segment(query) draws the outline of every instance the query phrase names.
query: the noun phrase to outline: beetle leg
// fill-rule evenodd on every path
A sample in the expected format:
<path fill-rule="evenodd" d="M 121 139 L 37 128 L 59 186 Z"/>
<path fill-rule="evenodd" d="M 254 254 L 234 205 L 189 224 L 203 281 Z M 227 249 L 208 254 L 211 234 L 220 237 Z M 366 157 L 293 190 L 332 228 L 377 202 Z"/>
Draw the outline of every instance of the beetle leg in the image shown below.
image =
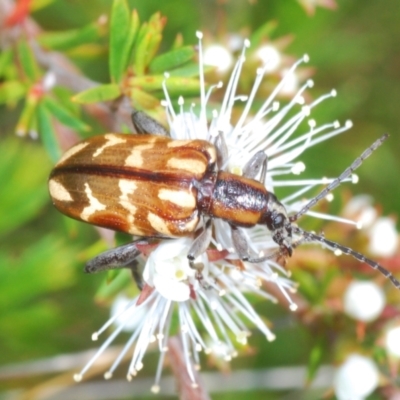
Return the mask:
<path fill-rule="evenodd" d="M 192 244 L 190 248 L 187 256 L 189 260 L 190 267 L 196 270 L 196 279 L 199 280 L 204 288 L 208 288 L 208 285 L 204 283 L 202 273 L 203 265 L 194 264 L 194 260 L 199 256 L 206 251 L 208 247 L 211 240 L 212 233 L 211 224 L 211 219 L 208 219 L 205 224 L 201 232 L 195 239 Z"/>
<path fill-rule="evenodd" d="M 132 122 L 137 134 L 152 134 L 164 136 L 169 136 L 168 131 L 160 124 L 154 119 L 145 113 L 144 112 L 135 110 L 131 115 Z"/>
<path fill-rule="evenodd" d="M 214 144 L 217 149 L 217 165 L 219 169 L 224 169 L 228 160 L 228 148 L 222 131 L 218 131 L 218 135 L 215 138 Z"/>
<path fill-rule="evenodd" d="M 139 268 L 139 264 L 136 259 L 141 253 L 135 244 L 140 243 L 148 243 L 140 240 L 138 240 L 106 251 L 87 262 L 84 271 L 87 273 L 95 273 L 114 269 L 127 268 L 131 270 L 132 276 L 140 290 L 142 290 L 144 283 L 142 278 L 142 274 Z"/>
<path fill-rule="evenodd" d="M 89 261 L 87 263 L 84 270 L 87 273 L 95 273 L 105 271 L 111 269 L 117 269 L 126 267 L 141 254 L 140 250 L 136 246 L 137 243 L 148 243 L 143 241 L 138 240 L 106 251 L 95 257 Z"/>
<path fill-rule="evenodd" d="M 231 230 L 233 245 L 241 260 L 246 261 L 250 258 L 248 241 L 247 240 L 245 236 L 243 231 L 239 228 L 233 225 L 231 225 Z"/>
<path fill-rule="evenodd" d="M 248 161 L 243 170 L 243 176 L 247 178 L 255 179 L 255 178 L 261 170 L 259 181 L 264 184 L 266 178 L 267 166 L 268 159 L 267 154 L 263 151 L 259 151 L 254 154 L 250 160 Z"/>

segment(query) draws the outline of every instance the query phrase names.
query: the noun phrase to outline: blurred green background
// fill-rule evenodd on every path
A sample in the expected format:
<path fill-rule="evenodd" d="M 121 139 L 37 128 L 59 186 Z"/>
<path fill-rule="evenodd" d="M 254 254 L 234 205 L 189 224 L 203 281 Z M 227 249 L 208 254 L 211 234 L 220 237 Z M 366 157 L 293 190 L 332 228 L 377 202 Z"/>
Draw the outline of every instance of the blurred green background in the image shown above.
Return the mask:
<path fill-rule="evenodd" d="M 277 21 L 277 27 L 270 36 L 274 39 L 291 34 L 294 39 L 284 52 L 298 58 L 307 52 L 311 59 L 309 65 L 315 68 L 315 86 L 310 93 L 315 97 L 334 88 L 338 90 L 338 97 L 319 106 L 314 116 L 318 122 L 351 119 L 355 125 L 349 132 L 307 151 L 303 159 L 308 167 L 304 176 L 336 176 L 373 141 L 387 131 L 391 137 L 358 171 L 360 183 L 350 188 L 353 193 L 369 193 L 382 208 L 384 214 L 398 215 L 400 211 L 400 187 L 398 180 L 400 165 L 400 111 L 400 27 L 399 23 L 400 7 L 398 0 L 387 0 L 383 3 L 375 0 L 351 1 L 338 0 L 336 11 L 317 7 L 313 16 L 308 15 L 298 2 L 291 0 L 228 1 L 138 0 L 129 2 L 131 7 L 137 9 L 142 21 L 158 10 L 169 19 L 164 32 L 164 48 L 168 47 L 180 31 L 186 44 L 196 44 L 195 31 L 200 30 L 217 40 L 229 33 L 252 32 L 267 21 Z M 39 141 L 15 137 L 14 130 L 21 108 L 19 103 L 12 108 L 0 106 L 0 275 L 0 400 L 12 392 L 19 399 L 21 388 L 32 390 L 24 398 L 36 398 L 33 388 L 56 376 L 58 371 L 43 371 L 34 365 L 28 374 L 12 373 L 11 364 L 21 363 L 17 369 L 29 362 L 62 354 L 79 352 L 94 347 L 89 336 L 108 318 L 108 307 L 95 304 L 94 296 L 104 277 L 83 275 L 82 269 L 89 252 L 84 251 L 97 240 L 97 234 L 90 226 L 67 220 L 52 208 L 47 192 L 47 177 L 53 165 Z M 269 343 L 256 331 L 249 341 L 253 351 L 233 361 L 233 370 L 243 369 L 256 370 L 268 367 L 306 365 L 313 347 L 313 334 L 300 325 L 286 309 L 268 304 L 258 304 L 258 308 L 275 324 L 276 342 Z M 82 27 L 103 14 L 109 14 L 111 2 L 105 0 L 79 1 L 55 0 L 31 16 L 46 30 L 59 30 Z M 234 392 L 235 399 L 319 399 L 324 391 L 301 389 L 275 392 L 265 390 Z M 107 54 L 100 54 L 94 61 L 80 54 L 71 57 L 87 76 L 99 81 L 108 82 Z M 138 379 L 154 376 L 154 366 L 150 361 Z M 216 399 L 230 399 L 233 393 L 211 395 Z M 60 381 L 67 385 L 72 374 L 68 372 Z M 132 397 L 136 388 L 134 381 L 131 385 Z M 158 398 L 175 398 L 160 394 Z M 119 398 L 115 393 L 108 398 Z M 125 374 L 123 365 L 120 377 Z"/>

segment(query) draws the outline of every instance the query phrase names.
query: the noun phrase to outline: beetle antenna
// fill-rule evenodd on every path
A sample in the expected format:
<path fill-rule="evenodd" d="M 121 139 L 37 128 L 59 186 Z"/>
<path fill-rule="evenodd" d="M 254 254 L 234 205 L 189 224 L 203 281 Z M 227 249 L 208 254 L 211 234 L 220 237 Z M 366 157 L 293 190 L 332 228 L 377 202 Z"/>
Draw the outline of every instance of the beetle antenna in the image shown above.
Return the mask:
<path fill-rule="evenodd" d="M 356 159 L 339 177 L 334 180 L 324 189 L 316 196 L 307 203 L 300 211 L 295 214 L 290 216 L 289 219 L 292 222 L 296 221 L 297 219 L 305 213 L 328 194 L 331 191 L 337 187 L 361 165 L 363 161 L 371 155 L 389 136 L 388 134 L 384 134 L 382 137 L 377 140 L 361 154 L 361 156 Z"/>
<path fill-rule="evenodd" d="M 395 278 L 390 271 L 389 271 L 376 262 L 368 258 L 361 253 L 357 252 L 350 248 L 329 240 L 322 236 L 304 230 L 296 226 L 293 226 L 293 232 L 300 235 L 304 238 L 306 242 L 319 242 L 326 245 L 331 251 L 336 252 L 337 249 L 340 252 L 353 257 L 359 261 L 365 263 L 374 269 L 379 271 L 383 275 L 392 282 L 394 286 L 398 289 L 400 289 L 400 281 Z"/>

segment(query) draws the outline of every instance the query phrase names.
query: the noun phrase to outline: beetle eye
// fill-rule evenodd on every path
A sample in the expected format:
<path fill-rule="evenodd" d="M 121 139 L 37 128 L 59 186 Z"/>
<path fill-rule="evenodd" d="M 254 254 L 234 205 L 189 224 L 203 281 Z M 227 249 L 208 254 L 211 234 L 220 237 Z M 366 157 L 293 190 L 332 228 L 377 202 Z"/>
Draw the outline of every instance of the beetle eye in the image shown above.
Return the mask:
<path fill-rule="evenodd" d="M 278 214 L 274 219 L 274 227 L 275 229 L 278 228 L 282 227 L 284 219 L 284 218 L 283 214 Z"/>

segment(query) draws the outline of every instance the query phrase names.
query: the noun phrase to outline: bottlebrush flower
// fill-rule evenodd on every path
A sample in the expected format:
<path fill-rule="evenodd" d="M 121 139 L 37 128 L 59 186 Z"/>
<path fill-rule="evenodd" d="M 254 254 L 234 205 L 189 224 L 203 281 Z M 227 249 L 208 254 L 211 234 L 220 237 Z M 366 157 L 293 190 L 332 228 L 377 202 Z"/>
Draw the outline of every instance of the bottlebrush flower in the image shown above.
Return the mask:
<path fill-rule="evenodd" d="M 296 289 L 296 284 L 290 280 L 287 271 L 272 258 L 258 263 L 241 262 L 234 249 L 228 223 L 214 218 L 213 223 L 213 234 L 209 248 L 194 261 L 195 265 L 200 265 L 202 280 L 197 279 L 196 271 L 190 268 L 187 257 L 193 238 L 172 239 L 163 241 L 145 257 L 144 277 L 145 285 L 141 294 L 127 303 L 123 310 L 113 316 L 94 336 L 95 339 L 112 324 L 116 324 L 116 329 L 75 379 L 79 381 L 96 359 L 130 321 L 123 316 L 140 313 L 141 318 L 134 321 L 130 338 L 120 355 L 105 375 L 109 379 L 125 354 L 133 348 L 133 354 L 128 373 L 129 380 L 143 367 L 143 359 L 149 345 L 155 342 L 161 352 L 153 391 L 158 391 L 163 361 L 168 348 L 168 339 L 171 334 L 180 334 L 188 373 L 195 386 L 194 368 L 199 368 L 199 352 L 211 353 L 228 361 L 237 354 L 237 343 L 245 344 L 250 334 L 250 329 L 255 327 L 263 333 L 269 342 L 276 338 L 266 323 L 256 312 L 248 299 L 250 294 L 273 301 L 278 300 L 264 288 L 264 283 L 269 282 L 277 286 L 286 299 L 290 309 L 295 311 L 296 307 L 290 296 Z M 300 87 L 289 103 L 282 106 L 276 101 L 276 97 L 288 84 L 299 65 L 308 62 L 307 55 L 295 63 L 268 98 L 253 112 L 257 91 L 268 68 L 268 61 L 257 72 L 252 90 L 248 95 L 237 94 L 237 88 L 249 43 L 246 41 L 226 88 L 222 103 L 218 109 L 209 109 L 209 101 L 214 91 L 221 90 L 221 82 L 206 88 L 203 70 L 202 36 L 199 32 L 200 104 L 186 107 L 183 97 L 179 101 L 177 113 L 168 95 L 168 74 L 164 82 L 165 106 L 170 128 L 170 134 L 173 139 L 202 139 L 212 141 L 223 131 L 229 157 L 225 170 L 241 175 L 244 167 L 253 154 L 263 149 L 268 156 L 268 172 L 265 184 L 268 191 L 274 192 L 277 187 L 286 186 L 298 187 L 293 194 L 281 200 L 289 213 L 299 211 L 303 203 L 301 199 L 305 193 L 317 185 L 329 183 L 329 179 L 304 180 L 283 178 L 301 173 L 306 166 L 297 158 L 307 149 L 350 128 L 350 121 L 341 127 L 337 121 L 318 126 L 310 116 L 314 107 L 337 94 L 333 91 L 305 105 L 304 92 L 314 85 L 310 79 Z M 276 252 L 277 246 L 265 225 L 245 230 L 251 250 L 259 255 Z M 232 115 L 238 104 L 242 106 L 242 113 L 233 120 Z M 309 210 L 308 215 L 331 218 Z"/>

